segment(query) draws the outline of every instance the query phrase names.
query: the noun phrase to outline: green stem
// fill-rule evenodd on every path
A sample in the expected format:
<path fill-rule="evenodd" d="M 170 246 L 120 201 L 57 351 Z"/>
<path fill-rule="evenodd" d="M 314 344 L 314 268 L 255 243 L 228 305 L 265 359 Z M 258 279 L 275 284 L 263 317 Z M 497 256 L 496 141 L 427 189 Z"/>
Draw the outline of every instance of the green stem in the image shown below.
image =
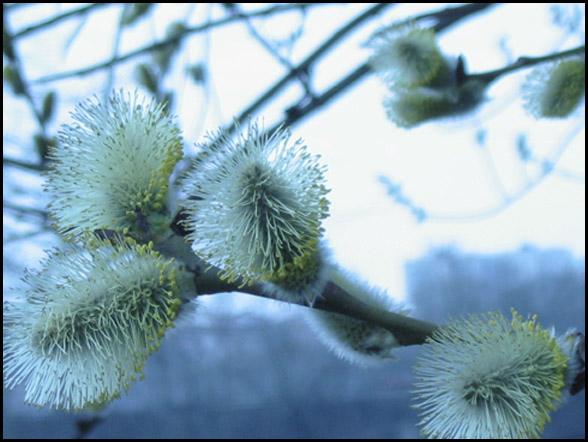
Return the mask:
<path fill-rule="evenodd" d="M 404 315 L 390 312 L 373 307 L 362 302 L 345 291 L 340 287 L 330 281 L 324 290 L 321 298 L 316 301 L 313 307 L 319 309 L 352 317 L 384 328 L 392 332 L 400 344 L 404 346 L 423 344 L 439 327 L 438 325 Z"/>
<path fill-rule="evenodd" d="M 344 315 L 373 324 L 391 331 L 402 346 L 417 345 L 422 344 L 438 329 L 438 325 L 399 314 L 386 311 L 364 303 L 344 290 L 333 282 L 328 282 L 320 297 L 315 301 L 312 307 L 302 301 L 296 304 L 301 306 Z M 194 274 L 194 280 L 197 290 L 197 296 L 211 295 L 229 292 L 237 292 L 282 301 L 273 297 L 266 292 L 261 282 L 245 283 L 239 279 L 235 281 L 228 282 L 219 277 L 220 269 L 210 265 L 193 253 L 190 246 L 181 235 L 170 232 L 169 236 L 156 244 L 155 249 L 166 256 L 175 258 L 184 263 L 187 269 Z"/>
<path fill-rule="evenodd" d="M 329 281 L 320 298 L 316 300 L 312 308 L 345 315 L 357 319 L 382 327 L 392 332 L 401 345 L 405 346 L 422 344 L 438 329 L 438 325 L 399 314 L 389 312 L 366 304 L 354 297 L 332 282 Z M 198 288 L 198 296 L 211 295 L 223 292 L 238 292 L 266 298 L 274 299 L 264 291 L 261 284 L 257 282 L 250 285 L 244 285 L 239 281 L 229 283 L 220 279 L 216 268 L 209 268 L 196 277 L 196 284 Z M 310 306 L 301 302 L 297 304 L 310 309 Z"/>
<path fill-rule="evenodd" d="M 581 46 L 561 52 L 554 53 L 549 55 L 537 57 L 524 56 L 520 57 L 512 64 L 500 69 L 478 74 L 472 74 L 467 76 L 467 79 L 478 80 L 487 83 L 489 83 L 508 73 L 521 69 L 530 67 L 538 64 L 584 53 L 585 51 L 585 45 L 581 45 Z"/>

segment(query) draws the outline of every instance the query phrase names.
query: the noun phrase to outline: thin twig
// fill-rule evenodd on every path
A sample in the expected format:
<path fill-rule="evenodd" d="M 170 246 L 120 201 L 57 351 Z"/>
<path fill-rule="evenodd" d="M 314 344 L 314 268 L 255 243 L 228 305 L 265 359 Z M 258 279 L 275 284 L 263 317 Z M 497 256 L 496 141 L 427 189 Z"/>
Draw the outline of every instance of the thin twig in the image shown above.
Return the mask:
<path fill-rule="evenodd" d="M 362 64 L 349 73 L 323 93 L 316 96 L 305 96 L 296 104 L 287 109 L 284 119 L 268 130 L 267 133 L 273 133 L 280 125 L 291 126 L 297 123 L 308 117 L 313 113 L 352 87 L 373 71 L 367 62 Z M 438 32 L 445 30 L 457 22 L 475 13 L 480 12 L 493 5 L 486 3 L 481 4 L 474 4 L 457 7 L 448 8 L 432 13 L 425 14 L 411 19 L 412 21 L 424 18 L 428 18 L 439 17 L 438 22 L 432 27 Z M 259 99 L 236 119 L 235 122 L 242 122 L 244 118 L 255 111 L 257 103 L 262 104 L 262 99 L 269 98 L 271 93 L 277 93 L 277 90 L 270 89 Z M 230 131 L 234 130 L 234 123 L 226 130 Z M 284 86 L 280 82 L 273 87 Z M 299 65 L 296 69 L 302 69 L 304 65 Z M 292 78 L 286 76 L 281 81 Z M 312 53 L 309 59 L 315 60 Z"/>
<path fill-rule="evenodd" d="M 12 37 L 7 23 L 5 21 L 4 26 L 4 36 L 6 41 L 5 44 L 9 49 L 9 57 L 10 65 L 14 73 L 14 77 L 18 79 L 19 90 L 15 92 L 26 100 L 38 124 L 40 130 L 38 134 L 41 138 L 41 142 L 46 143 L 49 138 L 47 130 L 47 122 L 42 110 L 37 105 L 31 91 L 30 84 L 27 80 L 24 74 L 23 63 L 17 51 L 12 43 L 13 37 Z M 39 158 L 42 165 L 46 159 L 42 153 Z"/>
<path fill-rule="evenodd" d="M 503 75 L 525 68 L 531 67 L 543 63 L 585 53 L 585 45 L 582 45 L 575 48 L 539 57 L 523 56 L 519 57 L 514 63 L 499 69 L 483 73 L 467 75 L 467 78 L 473 80 L 479 80 L 486 83 L 494 81 Z"/>
<path fill-rule="evenodd" d="M 139 56 L 145 54 L 179 44 L 185 37 L 210 30 L 217 27 L 234 23 L 243 20 L 244 15 L 249 18 L 266 16 L 290 11 L 294 9 L 313 7 L 319 5 L 315 3 L 295 3 L 293 4 L 284 4 L 246 13 L 241 16 L 234 16 L 208 22 L 202 25 L 192 27 L 178 33 L 173 36 L 152 44 L 139 48 L 135 50 L 119 56 L 114 59 L 107 60 L 90 66 L 70 71 L 53 74 L 42 77 L 32 81 L 33 84 L 42 84 L 86 75 L 121 63 Z"/>
<path fill-rule="evenodd" d="M 282 56 L 277 49 L 259 33 L 254 25 L 249 18 L 245 18 L 245 23 L 251 36 L 255 40 L 274 58 L 287 69 L 297 73 L 297 78 L 307 95 L 313 95 L 309 80 L 307 73 L 297 70 L 289 59 Z M 233 12 L 233 14 L 238 15 L 242 13 L 236 3 L 224 4 L 226 8 Z M 232 5 L 230 8 L 226 5 Z"/>
<path fill-rule="evenodd" d="M 3 208 L 9 210 L 13 212 L 18 216 L 30 216 L 41 217 L 45 222 L 48 218 L 48 212 L 44 210 L 30 207 L 26 207 L 3 200 Z"/>
<path fill-rule="evenodd" d="M 20 160 L 15 159 L 6 157 L 3 157 L 3 166 L 11 166 L 34 171 L 36 172 L 44 170 L 44 167 L 40 164 L 24 162 Z"/>
<path fill-rule="evenodd" d="M 583 129 L 584 125 L 583 123 L 577 126 L 557 147 L 549 159 L 542 160 L 541 164 L 543 167 L 541 172 L 535 178 L 528 181 L 517 191 L 503 196 L 502 200 L 497 204 L 485 209 L 467 214 L 457 214 L 445 215 L 437 213 L 431 213 L 423 208 L 416 205 L 406 198 L 409 203 L 404 205 L 408 207 L 413 213 L 422 213 L 422 217 L 417 217 L 419 221 L 446 222 L 456 223 L 457 222 L 472 222 L 487 219 L 495 216 L 503 212 L 509 207 L 526 196 L 549 176 L 558 170 L 557 165 L 565 150 L 570 146 L 572 139 Z M 390 180 L 385 177 L 381 181 L 390 188 Z"/>
<path fill-rule="evenodd" d="M 351 87 L 371 72 L 371 69 L 368 63 L 364 63 L 348 74 L 323 93 L 312 97 L 304 97 L 296 104 L 286 109 L 286 115 L 283 120 L 278 123 L 266 132 L 271 133 L 282 125 L 291 126 L 310 116 L 315 111 L 323 106 Z M 501 76 L 514 71 L 540 63 L 579 54 L 584 52 L 585 46 L 583 45 L 576 48 L 556 53 L 541 57 L 520 57 L 518 61 L 513 64 L 501 69 L 478 74 L 467 75 L 467 79 L 476 79 L 484 81 L 491 81 L 495 80 Z M 445 28 L 454 22 L 450 23 L 447 19 L 442 27 Z M 460 19 L 464 17 L 462 14 L 453 16 Z"/>
<path fill-rule="evenodd" d="M 501 197 L 501 198 L 505 199 L 509 198 L 508 192 L 503 183 L 499 173 L 495 162 L 491 152 L 486 146 L 482 146 L 481 148 L 483 156 L 488 168 L 490 175 L 495 187 L 498 191 Z"/>
<path fill-rule="evenodd" d="M 27 27 L 17 32 L 13 35 L 13 39 L 21 38 L 31 33 L 42 30 L 45 28 L 52 26 L 72 17 L 80 15 L 84 15 L 95 9 L 111 5 L 111 3 L 94 3 L 79 8 L 70 10 L 57 15 L 51 18 Z"/>
<path fill-rule="evenodd" d="M 293 66 L 291 62 L 280 54 L 278 50 L 258 32 L 256 28 L 249 18 L 245 16 L 244 21 L 252 37 L 273 57 L 281 64 L 288 69 L 293 69 Z M 222 3 L 223 6 L 229 11 L 230 15 L 236 15 L 238 16 L 244 14 L 237 3 Z"/>
<path fill-rule="evenodd" d="M 360 14 L 352 20 L 344 25 L 325 41 L 316 49 L 310 55 L 267 90 L 250 105 L 240 113 L 230 125 L 222 131 L 223 134 L 230 135 L 245 121 L 282 90 L 292 81 L 298 78 L 300 72 L 308 74 L 313 64 L 325 54 L 334 46 L 342 41 L 345 36 L 350 33 L 367 20 L 383 11 L 383 10 L 391 4 L 377 4 Z"/>
<path fill-rule="evenodd" d="M 286 115 L 283 120 L 278 123 L 266 131 L 271 134 L 281 126 L 286 126 L 290 127 L 300 122 L 341 94 L 346 91 L 369 73 L 372 71 L 370 67 L 366 62 L 348 74 L 324 92 L 309 99 L 304 98 L 296 104 L 285 111 Z"/>
<path fill-rule="evenodd" d="M 112 52 L 111 61 L 116 60 L 119 50 L 124 27 L 125 11 L 133 5 L 126 3 L 120 13 L 119 21 L 117 25 Z M 112 86 L 114 82 L 114 64 L 111 64 L 107 71 L 107 76 L 105 84 L 103 88 L 103 98 L 105 103 L 111 92 Z"/>
<path fill-rule="evenodd" d="M 13 236 L 9 236 L 3 239 L 3 245 L 5 246 L 12 243 L 20 241 L 28 240 L 36 236 L 44 233 L 51 230 L 48 225 L 37 230 L 32 231 L 24 233 L 20 233 Z"/>

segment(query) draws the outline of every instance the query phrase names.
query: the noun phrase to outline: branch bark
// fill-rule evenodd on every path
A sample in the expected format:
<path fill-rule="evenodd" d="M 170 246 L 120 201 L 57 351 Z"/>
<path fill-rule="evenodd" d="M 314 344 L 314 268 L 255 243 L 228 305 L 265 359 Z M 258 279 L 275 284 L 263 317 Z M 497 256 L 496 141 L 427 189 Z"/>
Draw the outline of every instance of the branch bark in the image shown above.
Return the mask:
<path fill-rule="evenodd" d="M 312 308 L 347 316 L 373 324 L 391 331 L 402 346 L 417 345 L 423 344 L 439 327 L 437 324 L 382 310 L 363 303 L 332 282 L 329 282 L 321 295 L 312 306 L 302 303 L 296 304 L 303 307 Z M 218 277 L 218 269 L 210 267 L 195 278 L 199 296 L 230 292 L 238 292 L 270 299 L 275 299 L 267 294 L 263 289 L 262 284 L 258 282 L 250 285 L 245 285 L 239 282 L 227 283 Z"/>

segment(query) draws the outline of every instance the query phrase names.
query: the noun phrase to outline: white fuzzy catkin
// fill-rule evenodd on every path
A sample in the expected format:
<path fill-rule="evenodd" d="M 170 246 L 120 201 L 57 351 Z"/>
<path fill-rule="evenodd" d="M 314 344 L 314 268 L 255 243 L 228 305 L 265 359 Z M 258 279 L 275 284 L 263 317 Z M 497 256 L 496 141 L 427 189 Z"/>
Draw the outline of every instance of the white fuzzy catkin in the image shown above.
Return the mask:
<path fill-rule="evenodd" d="M 187 236 L 195 252 L 222 270 L 220 275 L 232 282 L 240 278 L 244 281 L 261 280 L 269 281 L 283 288 L 297 290 L 315 281 L 322 263 L 319 251 L 319 240 L 322 235 L 321 221 L 328 213 L 324 169 L 318 162 L 318 157 L 310 155 L 301 140 L 291 142 L 289 130 L 278 129 L 273 135 L 264 135 L 256 122 L 250 122 L 246 133 L 234 141 L 220 134 L 216 142 L 201 146 L 202 151 L 184 180 L 184 190 L 188 197 L 184 203 L 188 217 L 186 224 L 191 233 Z"/>
<path fill-rule="evenodd" d="M 64 125 L 59 135 L 59 144 L 50 153 L 51 163 L 46 187 L 51 196 L 49 211 L 58 232 L 69 238 L 91 231 L 106 229 L 129 235 L 139 240 L 149 240 L 170 221 L 166 202 L 169 177 L 175 165 L 182 156 L 182 140 L 179 129 L 160 104 L 140 100 L 136 94 L 125 94 L 121 91 L 114 94 L 104 103 L 95 98 L 80 103 L 72 114 L 75 123 Z"/>
<path fill-rule="evenodd" d="M 109 402 L 128 389 L 140 374 L 149 354 L 158 348 L 166 329 L 172 325 L 181 304 L 181 288 L 187 279 L 183 277 L 181 268 L 171 260 L 164 259 L 148 245 L 141 246 L 128 242 L 112 245 L 103 243 L 90 250 L 76 248 L 67 252 L 55 251 L 44 261 L 41 270 L 27 273 L 24 279 L 26 298 L 18 302 L 4 303 L 3 326 L 3 362 L 4 386 L 9 389 L 23 383 L 25 390 L 25 402 L 42 407 L 76 410 Z"/>
<path fill-rule="evenodd" d="M 482 81 L 465 78 L 465 65 L 462 57 L 454 58 L 442 54 L 436 42 L 434 32 L 430 29 L 419 28 L 412 25 L 394 25 L 374 33 L 368 44 L 374 51 L 369 63 L 391 92 L 383 102 L 388 119 L 400 128 L 412 128 L 429 121 L 443 118 L 459 116 L 474 110 L 483 102 L 488 84 Z"/>
<path fill-rule="evenodd" d="M 522 87 L 522 91 L 525 109 L 536 118 L 564 118 L 568 116 L 577 108 L 584 98 L 585 94 L 585 58 L 571 58 L 536 67 L 527 77 Z"/>
<path fill-rule="evenodd" d="M 393 26 L 387 29 L 377 31 L 370 39 L 367 45 L 374 51 L 369 60 L 370 65 L 390 89 L 403 88 L 412 88 L 429 84 L 446 75 L 446 67 L 444 59 L 436 42 L 435 34 L 432 30 L 404 25 L 406 26 Z"/>
<path fill-rule="evenodd" d="M 422 347 L 422 356 L 415 370 L 416 374 L 415 391 L 417 403 L 415 407 L 422 412 L 420 425 L 424 436 L 431 438 L 456 439 L 505 439 L 538 437 L 549 418 L 548 413 L 555 408 L 554 402 L 561 400 L 565 374 L 569 359 L 550 332 L 542 329 L 536 322 L 536 316 L 524 322 L 520 315 L 513 310 L 513 318 L 510 322 L 502 314 L 494 313 L 454 321 L 439 329 Z"/>
<path fill-rule="evenodd" d="M 454 85 L 441 88 L 418 87 L 414 89 L 396 90 L 392 95 L 385 98 L 383 103 L 388 119 L 399 127 L 408 129 L 429 121 L 443 118 L 454 117 L 465 114 L 475 109 L 484 101 L 487 84 L 479 81 L 470 80 L 460 85 Z"/>

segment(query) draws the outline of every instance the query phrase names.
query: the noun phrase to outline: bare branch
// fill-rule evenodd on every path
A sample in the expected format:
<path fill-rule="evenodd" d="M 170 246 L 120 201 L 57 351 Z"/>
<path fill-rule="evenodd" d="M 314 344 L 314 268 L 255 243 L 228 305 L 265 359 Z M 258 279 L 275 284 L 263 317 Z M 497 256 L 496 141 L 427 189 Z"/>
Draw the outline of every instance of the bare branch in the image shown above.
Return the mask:
<path fill-rule="evenodd" d="M 323 55 L 335 45 L 339 43 L 343 38 L 367 20 L 383 11 L 390 4 L 377 4 L 359 15 L 348 23 L 343 26 L 324 42 L 304 60 L 272 86 L 236 117 L 233 123 L 226 128 L 223 133 L 228 134 L 232 134 L 238 125 L 242 124 L 248 118 L 255 113 L 272 98 L 285 88 L 293 80 L 297 79 L 300 72 L 308 74 L 313 64 Z"/>
<path fill-rule="evenodd" d="M 296 104 L 286 110 L 286 115 L 283 120 L 267 131 L 272 133 L 281 125 L 292 126 L 305 118 L 351 88 L 366 76 L 372 72 L 370 66 L 366 62 L 349 73 L 323 93 L 317 96 L 306 95 Z M 438 32 L 443 31 L 460 20 L 472 14 L 481 12 L 493 4 L 483 3 L 450 8 L 412 18 L 411 21 L 437 17 L 439 22 L 432 27 Z M 240 123 L 256 110 L 266 101 L 286 85 L 287 81 L 291 80 L 293 74 L 289 73 L 273 87 L 269 90 L 252 105 L 242 112 L 235 121 L 236 123 Z M 326 50 L 323 46 L 329 47 L 345 34 L 340 32 L 348 27 L 353 21 L 337 32 L 326 42 L 295 69 L 308 71 L 312 63 L 318 58 L 317 53 L 321 55 Z M 234 129 L 234 123 L 227 130 L 230 134 Z M 380 10 L 372 11 L 365 11 L 373 14 Z"/>
<path fill-rule="evenodd" d="M 52 26 L 75 16 L 88 14 L 92 10 L 111 5 L 111 3 L 95 3 L 67 11 L 57 15 L 51 18 L 27 27 L 17 32 L 13 35 L 13 39 L 20 38 L 37 31 L 43 30 L 45 28 Z"/>
<path fill-rule="evenodd" d="M 312 307 L 302 302 L 296 305 L 341 314 L 379 326 L 392 332 L 401 345 L 405 346 L 422 344 L 438 329 L 438 325 L 399 314 L 384 311 L 368 305 L 360 301 L 346 292 L 340 287 L 330 281 L 322 294 L 315 302 Z M 263 289 L 261 283 L 245 284 L 240 281 L 228 283 L 217 276 L 219 269 L 203 264 L 208 267 L 206 271 L 198 274 L 195 279 L 199 296 L 228 292 L 237 292 L 272 299 Z"/>
<path fill-rule="evenodd" d="M 523 56 L 519 57 L 514 63 L 499 69 L 483 73 L 467 75 L 466 78 L 474 80 L 478 80 L 489 83 L 497 79 L 501 76 L 521 69 L 531 67 L 539 64 L 564 58 L 585 53 L 585 45 L 582 45 L 575 48 L 539 57 Z"/>
<path fill-rule="evenodd" d="M 294 3 L 292 4 L 284 4 L 225 18 L 219 20 L 211 21 L 202 25 L 187 28 L 183 31 L 175 34 L 171 37 L 135 50 L 108 60 L 80 69 L 48 75 L 32 81 L 33 84 L 42 84 L 62 80 L 73 77 L 83 76 L 121 63 L 128 60 L 153 51 L 162 49 L 179 44 L 187 36 L 205 32 L 217 27 L 234 23 L 247 18 L 267 16 L 290 11 L 296 9 L 313 7 L 319 5 L 325 5 L 314 3 Z"/>
<path fill-rule="evenodd" d="M 26 207 L 3 200 L 3 208 L 11 211 L 20 217 L 24 216 L 28 216 L 41 217 L 45 222 L 48 218 L 48 212 L 44 210 L 39 209 L 30 207 Z"/>
<path fill-rule="evenodd" d="M 43 166 L 39 164 L 24 162 L 23 161 L 6 157 L 3 157 L 3 166 L 11 166 L 38 172 L 44 170 Z"/>

